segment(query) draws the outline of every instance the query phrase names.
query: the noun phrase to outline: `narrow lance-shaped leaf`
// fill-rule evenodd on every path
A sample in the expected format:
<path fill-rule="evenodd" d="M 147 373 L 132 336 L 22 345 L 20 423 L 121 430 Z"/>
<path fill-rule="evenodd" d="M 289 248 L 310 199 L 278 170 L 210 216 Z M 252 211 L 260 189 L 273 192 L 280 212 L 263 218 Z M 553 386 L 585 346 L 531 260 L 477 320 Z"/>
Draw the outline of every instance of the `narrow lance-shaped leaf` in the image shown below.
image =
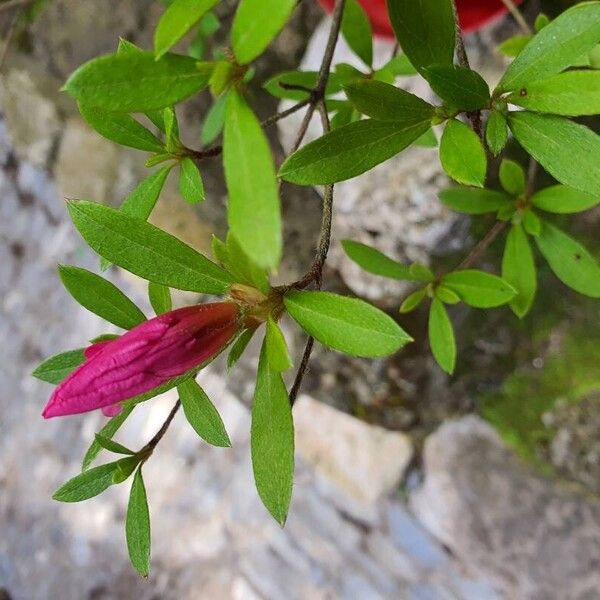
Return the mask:
<path fill-rule="evenodd" d="M 355 122 L 339 128 L 308 144 L 292 155 L 284 162 L 280 170 L 280 175 L 284 180 L 301 185 L 323 185 L 346 180 L 359 175 L 399 153 L 430 129 L 430 120 L 404 127 L 391 122 L 369 119 Z"/>
<path fill-rule="evenodd" d="M 523 87 L 520 91 L 510 95 L 507 99 L 508 102 L 538 112 L 569 116 L 595 115 L 600 113 L 600 71 L 583 70 L 581 71 L 568 71 L 540 81 L 531 82 Z"/>
<path fill-rule="evenodd" d="M 600 202 L 600 196 L 594 196 L 563 185 L 556 185 L 541 190 L 537 192 L 531 197 L 531 201 L 534 206 L 542 210 L 553 213 L 562 214 L 568 214 L 581 212 L 594 207 Z"/>
<path fill-rule="evenodd" d="M 84 349 L 80 348 L 58 354 L 49 358 L 44 361 L 33 371 L 32 375 L 38 379 L 53 384 L 58 384 L 72 372 L 77 367 L 85 361 Z"/>
<path fill-rule="evenodd" d="M 529 154 L 535 158 L 546 170 L 560 182 L 579 190 L 600 197 L 600 136 L 587 127 L 558 116 L 542 115 L 529 112 L 512 112 L 509 118 L 510 127 L 517 140 Z"/>
<path fill-rule="evenodd" d="M 341 31 L 344 38 L 355 54 L 368 66 L 372 66 L 373 56 L 373 45 L 372 41 L 373 35 L 371 24 L 368 17 L 360 3 L 356 0 L 346 0 L 341 26 Z"/>
<path fill-rule="evenodd" d="M 307 332 L 324 345 L 345 353 L 356 356 L 373 357 L 387 356 L 395 352 L 412 340 L 391 317 L 369 304 L 361 300 L 324 292 L 295 291 L 287 294 L 284 299 L 285 306 L 292 318 Z"/>
<path fill-rule="evenodd" d="M 439 299 L 433 298 L 429 315 L 428 334 L 431 349 L 435 359 L 441 368 L 449 374 L 453 373 L 455 368 L 457 351 L 453 327 L 443 303 Z"/>
<path fill-rule="evenodd" d="M 155 54 L 157 59 L 162 56 L 191 30 L 210 9 L 217 4 L 219 0 L 174 0 L 163 14 L 155 30 L 154 41 Z"/>
<path fill-rule="evenodd" d="M 290 369 L 293 365 L 284 335 L 276 322 L 271 317 L 267 320 L 266 331 L 266 336 L 265 340 L 267 355 L 270 367 L 279 373 Z"/>
<path fill-rule="evenodd" d="M 480 187 L 484 187 L 487 169 L 487 159 L 484 147 L 478 135 L 467 125 L 454 119 L 447 123 L 440 144 L 440 159 L 443 167 L 448 176 L 460 183 Z"/>
<path fill-rule="evenodd" d="M 393 279 L 412 281 L 419 281 L 428 282 L 433 279 L 433 275 L 426 272 L 416 272 L 408 265 L 402 264 L 390 258 L 376 249 L 365 244 L 349 240 L 343 240 L 342 245 L 348 257 L 366 271 L 373 274 Z"/>
<path fill-rule="evenodd" d="M 461 270 L 446 275 L 443 279 L 443 283 L 456 292 L 465 303 L 477 308 L 490 308 L 500 306 L 509 302 L 515 296 L 516 291 L 511 285 L 501 278 L 491 274 L 475 270 Z"/>
<path fill-rule="evenodd" d="M 235 342 L 232 347 L 227 358 L 227 370 L 231 369 L 238 361 L 247 347 L 253 336 L 256 330 L 254 329 L 245 329 Z"/>
<path fill-rule="evenodd" d="M 99 254 L 111 262 L 150 281 L 178 289 L 205 293 L 220 294 L 225 292 L 231 282 L 231 276 L 224 270 L 176 238 L 139 219 L 131 217 L 111 208 L 91 202 L 69 202 L 68 207 L 73 222 L 87 243 Z"/>
<path fill-rule="evenodd" d="M 145 314 L 120 290 L 113 284 L 105 279 L 85 269 L 61 264 L 58 268 L 60 277 L 65 287 L 77 302 L 95 314 L 116 325 L 125 329 L 130 329 L 146 320 Z"/>
<path fill-rule="evenodd" d="M 534 81 L 540 80 L 560 72 L 574 63 L 600 41 L 600 2 L 584 2 L 567 10 L 540 31 L 527 45 L 506 71 L 497 88 L 499 92 L 518 90 Z"/>
<path fill-rule="evenodd" d="M 126 535 L 128 551 L 131 562 L 134 567 L 139 574 L 144 577 L 148 577 L 150 566 L 151 539 L 149 510 L 148 506 L 147 495 L 140 467 L 135 474 L 130 493 L 126 518 Z"/>
<path fill-rule="evenodd" d="M 400 46 L 416 69 L 420 71 L 425 67 L 435 64 L 452 64 L 454 53 L 456 38 L 454 11 L 452 0 L 395 0 L 387 0 L 388 14 Z"/>
<path fill-rule="evenodd" d="M 359 80 L 348 85 L 344 88 L 349 100 L 358 111 L 374 119 L 386 121 L 391 121 L 400 126 L 409 126 L 431 120 L 435 112 L 435 108 L 420 98 L 406 91 L 384 82 L 373 80 Z"/>
<path fill-rule="evenodd" d="M 241 64 L 248 64 L 261 54 L 285 25 L 298 1 L 296 0 L 241 0 L 232 24 L 231 37 L 233 51 L 237 60 Z"/>
<path fill-rule="evenodd" d="M 95 434 L 95 439 L 102 448 L 114 453 L 121 454 L 130 455 L 132 456 L 136 454 L 136 452 L 131 450 L 123 445 L 111 439 L 106 437 L 99 433 Z"/>
<path fill-rule="evenodd" d="M 491 111 L 486 127 L 486 141 L 490 150 L 494 156 L 498 156 L 508 142 L 508 125 L 506 117 L 500 111 Z"/>
<path fill-rule="evenodd" d="M 495 212 L 501 209 L 514 206 L 514 201 L 505 193 L 493 190 L 459 186 L 447 189 L 439 193 L 439 197 L 443 204 L 452 210 L 462 213 L 475 215 Z"/>
<path fill-rule="evenodd" d="M 80 502 L 96 496 L 104 491 L 113 484 L 113 476 L 117 468 L 117 461 L 96 467 L 83 472 L 68 481 L 54 493 L 53 499 L 62 502 Z"/>
<path fill-rule="evenodd" d="M 111 418 L 102 428 L 99 433 L 103 437 L 106 439 L 111 439 L 129 416 L 135 407 L 135 405 L 129 403 L 124 405 L 121 413 Z M 82 464 L 82 471 L 86 471 L 98 455 L 102 449 L 102 447 L 98 442 L 96 438 L 94 440 L 86 452 Z"/>
<path fill-rule="evenodd" d="M 79 110 L 84 120 L 96 131 L 104 137 L 119 144 L 148 152 L 161 152 L 165 150 L 161 141 L 140 123 L 128 114 L 113 112 L 79 103 Z"/>
<path fill-rule="evenodd" d="M 535 262 L 528 238 L 521 224 L 514 224 L 508 234 L 502 262 L 502 276 L 517 292 L 516 296 L 510 301 L 510 307 L 519 318 L 524 317 L 529 311 L 535 298 L 537 287 L 537 276 Z"/>
<path fill-rule="evenodd" d="M 273 160 L 268 142 L 258 120 L 239 92 L 231 91 L 227 100 L 223 148 L 223 157 L 227 187 L 229 192 L 228 207 L 228 220 L 232 233 L 243 249 L 256 264 L 267 269 L 274 269 L 279 265 L 282 249 L 280 202 Z"/>
<path fill-rule="evenodd" d="M 543 221 L 541 233 L 535 239 L 539 249 L 555 274 L 564 284 L 582 294 L 595 298 L 600 298 L 600 266 L 597 261 L 581 244 L 553 225 Z"/>
<path fill-rule="evenodd" d="M 203 182 L 199 169 L 191 158 L 187 157 L 180 164 L 179 189 L 182 196 L 187 202 L 196 203 L 204 200 L 205 196 Z"/>
<path fill-rule="evenodd" d="M 208 443 L 220 447 L 230 447 L 231 443 L 223 422 L 217 410 L 203 389 L 198 385 L 194 379 L 189 379 L 181 384 L 177 387 L 186 418 L 198 435 Z"/>
<path fill-rule="evenodd" d="M 280 374 L 270 367 L 265 346 L 263 345 L 259 361 L 252 414 L 251 437 L 251 451 L 254 476 L 258 493 L 264 505 L 279 524 L 283 525 L 286 520 L 291 499 L 294 469 L 294 433 L 291 406 L 286 389 Z"/>
<path fill-rule="evenodd" d="M 514 196 L 519 196 L 525 191 L 526 183 L 526 178 L 524 170 L 519 164 L 514 161 L 507 159 L 503 159 L 500 166 L 499 176 L 502 187 L 510 194 Z"/>
<path fill-rule="evenodd" d="M 211 63 L 200 63 L 191 58 L 179 55 L 169 54 L 156 61 L 153 53 L 140 51 L 139 53 L 121 53 L 106 55 L 93 59 L 79 67 L 69 78 L 65 84 L 64 90 L 75 99 L 88 106 L 93 106 L 112 111 L 127 112 L 144 112 L 171 106 L 191 96 L 207 86 L 212 69 Z"/>
<path fill-rule="evenodd" d="M 163 314 L 172 310 L 172 301 L 169 288 L 160 284 L 149 282 L 148 289 L 148 294 L 151 305 L 157 315 Z"/>

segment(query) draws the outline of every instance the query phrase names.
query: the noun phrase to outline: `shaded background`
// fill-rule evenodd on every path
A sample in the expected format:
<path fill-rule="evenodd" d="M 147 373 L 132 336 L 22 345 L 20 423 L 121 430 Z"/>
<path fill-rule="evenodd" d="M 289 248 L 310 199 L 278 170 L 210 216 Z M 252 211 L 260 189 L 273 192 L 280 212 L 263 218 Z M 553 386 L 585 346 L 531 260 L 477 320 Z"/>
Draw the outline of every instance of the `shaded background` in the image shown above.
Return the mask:
<path fill-rule="evenodd" d="M 52 0 L 31 25 L 17 30 L 0 79 L 0 340 L 0 599 L 217 598 L 408 598 L 413 599 L 596 598 L 600 595 L 600 508 L 595 497 L 600 487 L 600 383 L 598 305 L 566 289 L 542 266 L 541 293 L 530 316 L 521 324 L 507 309 L 485 312 L 459 307 L 452 312 L 460 346 L 459 372 L 450 381 L 435 365 L 423 342 L 386 361 L 362 361 L 317 349 L 296 410 L 298 473 L 289 521 L 284 531 L 270 521 L 253 490 L 248 448 L 249 414 L 257 348 L 226 379 L 218 362 L 199 379 L 222 412 L 235 448 L 228 451 L 205 446 L 180 415 L 145 469 L 153 528 L 153 571 L 147 582 L 136 577 L 128 563 L 122 529 L 128 486 L 119 486 L 82 505 L 60 505 L 49 499 L 56 486 L 77 472 L 82 454 L 104 419 L 98 414 L 44 422 L 39 415 L 51 388 L 28 375 L 43 358 L 111 330 L 78 306 L 61 287 L 54 267 L 58 261 L 96 269 L 97 261 L 68 222 L 62 197 L 80 197 L 117 205 L 144 174 L 144 156 L 102 139 L 80 120 L 73 102 L 58 91 L 70 71 L 87 59 L 114 50 L 119 35 L 147 48 L 163 7 L 149 0 Z M 394 314 L 406 288 L 367 276 L 344 258 L 338 241 L 348 237 L 375 245 L 393 256 L 453 266 L 489 225 L 447 213 L 435 196 L 447 183 L 434 150 L 412 149 L 360 179 L 337 186 L 333 249 L 325 280 L 329 289 L 363 296 Z M 253 104 L 263 118 L 277 111 L 277 101 L 262 92 L 259 85 L 275 72 L 318 61 L 327 27 L 314 3 L 306 1 L 256 69 Z M 223 233 L 225 193 L 218 160 L 203 167 L 207 199 L 199 209 L 185 204 L 170 180 L 152 221 L 207 253 L 212 232 Z M 282 280 L 296 279 L 310 263 L 320 220 L 320 196 L 313 190 L 284 185 L 286 259 L 279 275 Z M 493 48 L 516 30 L 509 19 L 467 40 L 472 63 L 493 83 L 505 64 Z M 139 448 L 159 427 L 175 398 L 156 399 L 135 411 L 118 439 Z M 211 101 L 207 94 L 178 108 L 184 142 L 197 147 L 201 121 Z M 570 219 L 573 234 L 597 250 L 598 210 Z M 114 268 L 109 276 L 147 310 L 143 283 Z M 270 132 L 278 161 L 295 126 L 293 119 Z M 418 340 L 425 339 L 425 312 L 402 318 L 402 325 Z M 286 320 L 284 328 L 297 357 L 304 339 Z M 488 254 L 483 268 L 496 269 L 502 242 Z M 221 2 L 218 10 L 225 24 L 235 2 Z M 407 88 L 426 93 L 418 81 L 406 80 Z M 541 5 L 529 1 L 526 14 L 536 15 Z M 216 46 L 225 44 L 226 24 L 217 36 Z M 4 32 L 10 20 L 8 12 L 0 15 Z M 380 45 L 379 56 L 388 56 L 392 48 Z M 510 149 L 514 158 L 524 160 L 519 148 Z M 337 60 L 348 60 L 342 44 Z M 198 299 L 182 295 L 179 304 Z"/>

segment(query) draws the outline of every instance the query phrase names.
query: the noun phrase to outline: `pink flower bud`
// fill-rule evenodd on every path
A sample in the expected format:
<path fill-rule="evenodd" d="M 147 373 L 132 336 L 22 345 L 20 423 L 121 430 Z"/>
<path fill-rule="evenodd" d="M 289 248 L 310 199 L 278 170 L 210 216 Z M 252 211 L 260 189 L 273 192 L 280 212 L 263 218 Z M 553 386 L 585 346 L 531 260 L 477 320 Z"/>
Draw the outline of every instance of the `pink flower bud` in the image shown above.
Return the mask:
<path fill-rule="evenodd" d="M 92 345 L 85 351 L 86 361 L 57 386 L 43 412 L 45 418 L 76 414 L 103 408 L 105 413 L 116 414 L 119 409 L 119 403 L 149 391 L 191 370 L 217 355 L 230 341 L 243 325 L 238 305 L 231 302 L 225 302 L 187 307 L 172 311 L 140 324 L 117 339 Z"/>

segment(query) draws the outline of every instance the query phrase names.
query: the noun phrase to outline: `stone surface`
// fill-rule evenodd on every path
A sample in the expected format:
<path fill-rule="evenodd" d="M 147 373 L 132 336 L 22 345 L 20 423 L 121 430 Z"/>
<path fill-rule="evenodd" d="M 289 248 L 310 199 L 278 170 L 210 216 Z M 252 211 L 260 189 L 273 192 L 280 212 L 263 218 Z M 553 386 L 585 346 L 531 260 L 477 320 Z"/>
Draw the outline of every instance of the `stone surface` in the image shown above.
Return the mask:
<path fill-rule="evenodd" d="M 598 597 L 600 589 L 600 502 L 531 472 L 504 446 L 494 431 L 477 417 L 472 416 L 444 424 L 425 444 L 424 465 L 426 477 L 423 487 L 412 495 L 411 506 L 418 517 L 435 536 L 446 545 L 459 560 L 466 560 L 481 575 L 494 581 L 507 598 L 532 599 L 590 599 Z"/>
<path fill-rule="evenodd" d="M 377 501 L 398 487 L 412 456 L 412 446 L 408 437 L 400 432 L 391 432 L 375 426 L 371 426 L 351 416 L 343 414 L 321 402 L 316 401 L 307 396 L 301 396 L 296 406 L 294 418 L 297 450 L 301 457 L 315 469 L 339 495 L 351 512 L 359 516 L 375 505 Z"/>

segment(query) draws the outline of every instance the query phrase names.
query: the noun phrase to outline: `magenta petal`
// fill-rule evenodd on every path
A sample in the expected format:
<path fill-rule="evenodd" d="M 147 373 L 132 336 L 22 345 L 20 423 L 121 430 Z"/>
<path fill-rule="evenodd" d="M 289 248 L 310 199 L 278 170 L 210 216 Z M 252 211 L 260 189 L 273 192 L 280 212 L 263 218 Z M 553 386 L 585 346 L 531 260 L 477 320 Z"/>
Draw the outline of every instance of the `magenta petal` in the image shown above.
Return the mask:
<path fill-rule="evenodd" d="M 154 389 L 202 364 L 220 352 L 232 338 L 241 326 L 239 308 L 234 303 L 226 302 L 182 308 L 166 313 L 139 325 L 117 339 L 97 345 L 87 356 L 87 360 L 58 385 L 43 412 L 45 418 L 75 414 L 111 406 Z"/>
<path fill-rule="evenodd" d="M 115 404 L 103 407 L 102 408 L 101 410 L 104 416 L 108 417 L 112 417 L 117 415 L 121 413 L 123 409 L 122 404 L 118 403 L 116 404 Z"/>

